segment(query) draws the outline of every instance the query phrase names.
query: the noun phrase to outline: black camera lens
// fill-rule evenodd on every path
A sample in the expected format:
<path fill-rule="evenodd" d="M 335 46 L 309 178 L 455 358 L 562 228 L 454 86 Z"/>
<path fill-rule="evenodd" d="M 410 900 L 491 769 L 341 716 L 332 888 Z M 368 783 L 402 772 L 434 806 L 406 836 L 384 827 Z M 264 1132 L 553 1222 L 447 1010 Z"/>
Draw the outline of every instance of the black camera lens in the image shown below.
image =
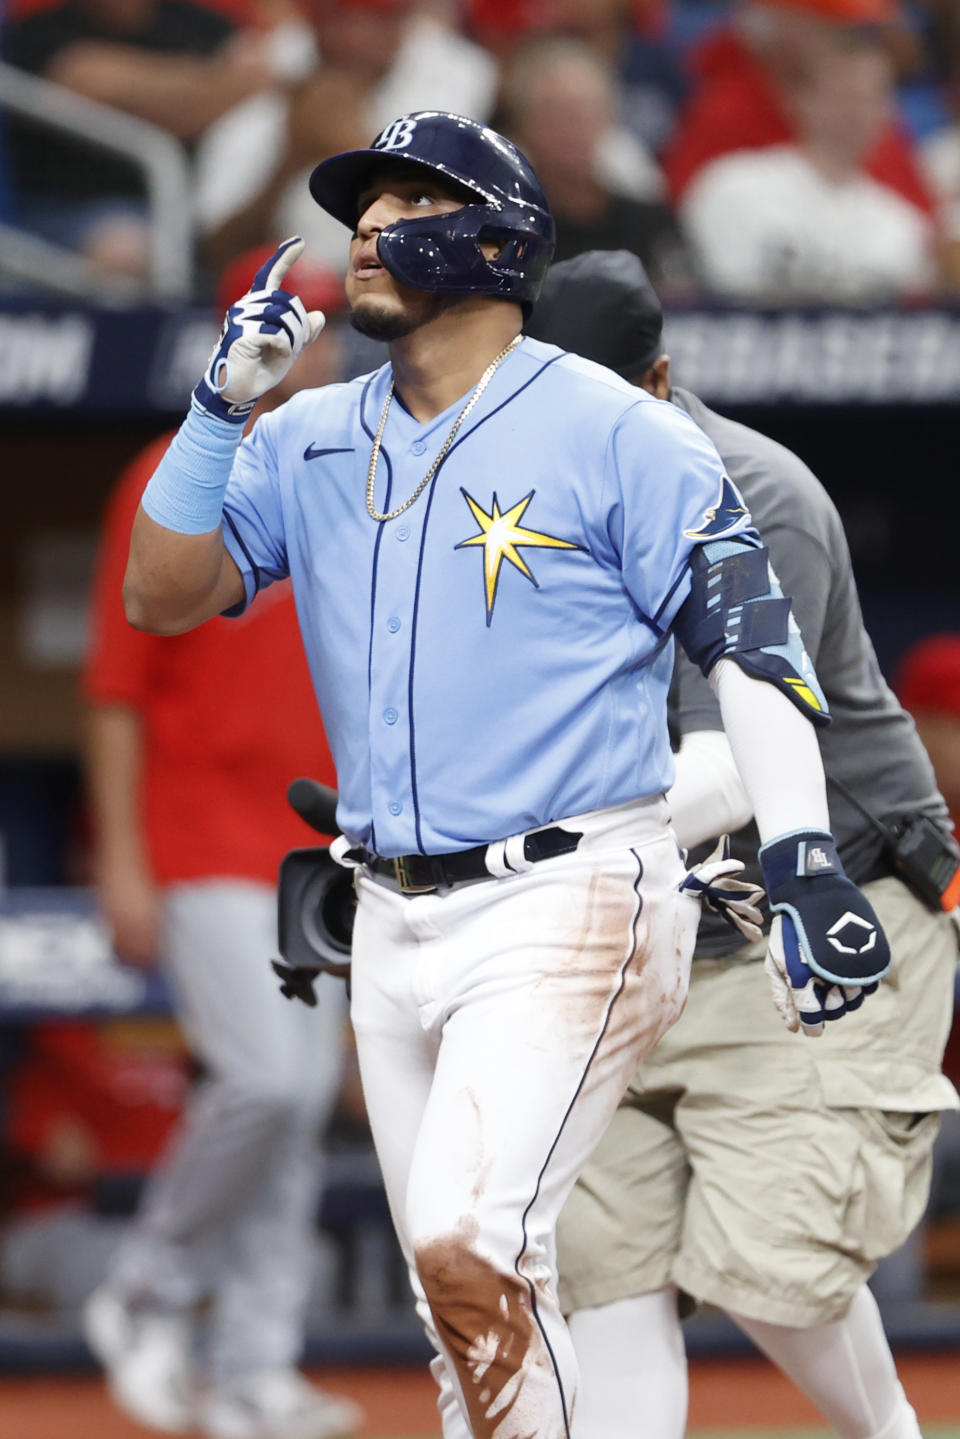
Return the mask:
<path fill-rule="evenodd" d="M 355 904 L 355 899 L 351 876 L 345 872 L 332 876 L 322 873 L 309 880 L 305 886 L 302 897 L 302 924 L 304 935 L 313 949 L 322 956 L 331 948 L 341 954 L 350 954 Z"/>

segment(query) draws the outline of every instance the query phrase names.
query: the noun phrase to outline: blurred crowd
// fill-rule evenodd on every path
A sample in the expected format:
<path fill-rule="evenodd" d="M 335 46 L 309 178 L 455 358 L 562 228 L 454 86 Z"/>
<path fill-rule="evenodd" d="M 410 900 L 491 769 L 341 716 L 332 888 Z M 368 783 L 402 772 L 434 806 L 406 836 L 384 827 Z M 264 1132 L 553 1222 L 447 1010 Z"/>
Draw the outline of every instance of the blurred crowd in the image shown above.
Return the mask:
<path fill-rule="evenodd" d="M 537 168 L 556 215 L 559 259 L 596 247 L 635 251 L 667 302 L 706 295 L 749 304 L 858 304 L 923 302 L 960 293 L 960 8 L 955 0 L 538 0 L 0 0 L 0 54 L 7 65 L 164 130 L 184 149 L 191 179 L 198 294 L 208 293 L 225 265 L 250 247 L 302 232 L 315 259 L 340 267 L 347 253 L 341 228 L 312 203 L 304 179 L 311 166 L 330 153 L 368 142 L 388 121 L 410 110 L 439 107 L 489 121 L 516 141 Z M 96 273 L 147 284 L 152 240 L 143 175 L 128 159 L 5 107 L 0 82 L 0 220 L 83 255 Z"/>

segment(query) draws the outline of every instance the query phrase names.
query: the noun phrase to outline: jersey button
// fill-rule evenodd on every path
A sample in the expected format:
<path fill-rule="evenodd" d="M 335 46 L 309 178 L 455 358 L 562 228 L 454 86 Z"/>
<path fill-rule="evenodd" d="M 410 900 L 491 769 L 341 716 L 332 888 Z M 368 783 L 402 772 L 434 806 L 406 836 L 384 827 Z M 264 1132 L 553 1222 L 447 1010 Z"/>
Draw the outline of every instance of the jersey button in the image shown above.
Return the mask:
<path fill-rule="evenodd" d="M 419 440 L 412 442 L 411 451 L 415 456 L 420 456 L 424 454 L 427 448 L 425 442 Z"/>
<path fill-rule="evenodd" d="M 396 816 L 400 815 L 403 807 L 401 803 L 396 801 L 394 801 L 389 803 L 388 808 L 391 815 Z"/>
<path fill-rule="evenodd" d="M 395 532 L 395 536 L 398 541 L 406 541 L 410 535 L 410 528 L 406 524 L 399 526 Z"/>
<path fill-rule="evenodd" d="M 401 622 L 399 618 L 395 617 L 389 617 L 386 627 L 391 634 L 395 634 L 401 629 Z"/>
<path fill-rule="evenodd" d="M 383 719 L 388 725 L 392 725 L 396 723 L 398 718 L 398 712 L 392 707 L 388 707 L 383 713 Z"/>

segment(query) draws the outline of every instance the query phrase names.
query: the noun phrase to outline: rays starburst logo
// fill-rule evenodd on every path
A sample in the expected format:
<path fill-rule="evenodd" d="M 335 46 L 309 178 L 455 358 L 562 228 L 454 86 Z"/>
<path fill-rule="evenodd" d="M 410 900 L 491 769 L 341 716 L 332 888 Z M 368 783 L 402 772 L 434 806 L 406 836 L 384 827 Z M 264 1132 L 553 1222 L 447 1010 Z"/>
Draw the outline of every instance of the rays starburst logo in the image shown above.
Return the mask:
<path fill-rule="evenodd" d="M 519 551 L 522 546 L 549 549 L 582 550 L 581 545 L 523 527 L 520 523 L 535 494 L 532 490 L 522 499 L 504 511 L 500 510 L 497 494 L 493 494 L 491 512 L 487 512 L 464 490 L 460 490 L 479 528 L 479 532 L 458 543 L 456 549 L 475 547 L 483 550 L 483 572 L 487 627 L 491 623 L 502 564 L 506 559 L 538 589 L 538 582 Z"/>

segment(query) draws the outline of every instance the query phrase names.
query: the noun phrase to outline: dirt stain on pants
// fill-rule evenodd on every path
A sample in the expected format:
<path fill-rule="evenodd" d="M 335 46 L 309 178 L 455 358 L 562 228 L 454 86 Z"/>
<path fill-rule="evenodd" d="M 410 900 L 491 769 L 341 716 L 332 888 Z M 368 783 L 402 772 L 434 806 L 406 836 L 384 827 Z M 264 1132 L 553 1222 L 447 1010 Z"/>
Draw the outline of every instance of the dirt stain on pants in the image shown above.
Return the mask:
<path fill-rule="evenodd" d="M 504 1273 L 474 1251 L 464 1237 L 454 1234 L 420 1244 L 415 1251 L 416 1265 L 440 1337 L 455 1365 L 475 1439 L 536 1439 L 536 1434 L 516 1409 L 526 1381 L 536 1367 L 548 1368 L 549 1362 L 533 1312 L 529 1286 L 515 1274 Z"/>

